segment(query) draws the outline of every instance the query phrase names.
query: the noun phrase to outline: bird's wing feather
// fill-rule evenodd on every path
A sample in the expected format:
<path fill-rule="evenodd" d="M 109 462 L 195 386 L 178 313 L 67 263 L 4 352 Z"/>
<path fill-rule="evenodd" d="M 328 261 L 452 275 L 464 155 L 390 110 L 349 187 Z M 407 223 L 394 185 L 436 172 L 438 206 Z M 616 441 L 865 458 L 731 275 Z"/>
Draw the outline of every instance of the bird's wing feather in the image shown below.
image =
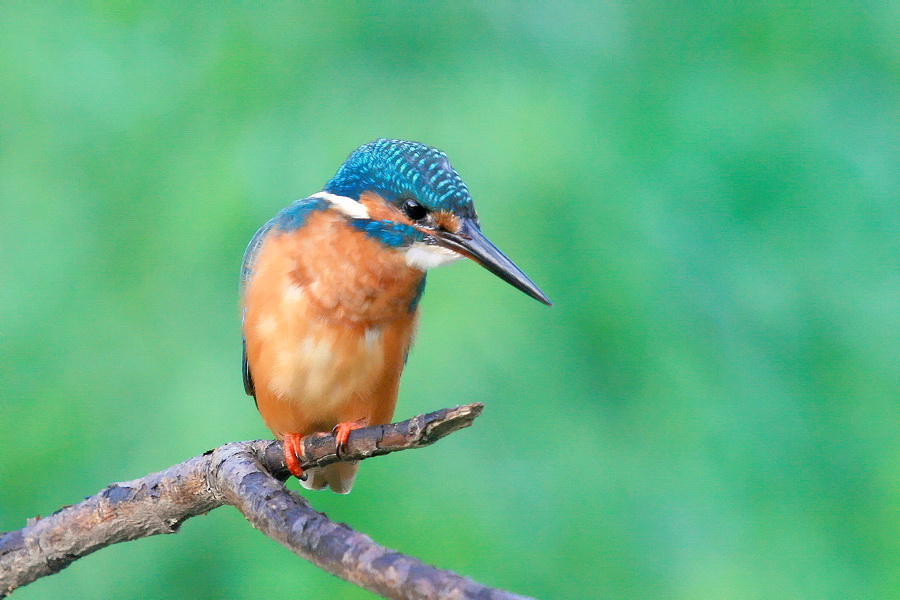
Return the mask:
<path fill-rule="evenodd" d="M 246 394 L 255 398 L 256 398 L 254 382 L 250 371 L 246 347 L 246 339 L 242 339 L 242 372 L 243 382 Z"/>
<path fill-rule="evenodd" d="M 245 295 L 247 287 L 253 274 L 253 266 L 266 235 L 272 228 L 275 224 L 277 217 L 269 221 L 254 234 L 244 254 L 241 270 L 240 287 L 242 300 Z M 242 372 L 245 391 L 249 396 L 255 397 L 255 388 L 247 357 L 246 342 L 246 338 L 242 336 Z M 242 329 L 243 327 L 243 315 L 242 313 Z M 246 309 L 242 312 L 246 313 Z"/>

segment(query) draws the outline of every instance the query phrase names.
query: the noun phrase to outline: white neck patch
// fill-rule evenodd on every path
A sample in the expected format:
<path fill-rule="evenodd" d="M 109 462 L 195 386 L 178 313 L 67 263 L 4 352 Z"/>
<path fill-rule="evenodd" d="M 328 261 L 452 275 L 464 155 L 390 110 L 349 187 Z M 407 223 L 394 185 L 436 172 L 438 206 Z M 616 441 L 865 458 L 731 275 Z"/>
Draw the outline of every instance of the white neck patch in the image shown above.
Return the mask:
<path fill-rule="evenodd" d="M 320 192 L 309 197 L 320 198 L 327 201 L 336 209 L 343 214 L 351 218 L 362 219 L 366 219 L 370 218 L 368 210 L 362 203 L 345 196 L 341 196 L 325 192 Z"/>
<path fill-rule="evenodd" d="M 439 246 L 427 244 L 420 242 L 416 242 L 403 250 L 405 254 L 406 263 L 410 266 L 425 271 L 431 268 L 450 263 L 464 257 L 463 256 L 449 249 Z"/>

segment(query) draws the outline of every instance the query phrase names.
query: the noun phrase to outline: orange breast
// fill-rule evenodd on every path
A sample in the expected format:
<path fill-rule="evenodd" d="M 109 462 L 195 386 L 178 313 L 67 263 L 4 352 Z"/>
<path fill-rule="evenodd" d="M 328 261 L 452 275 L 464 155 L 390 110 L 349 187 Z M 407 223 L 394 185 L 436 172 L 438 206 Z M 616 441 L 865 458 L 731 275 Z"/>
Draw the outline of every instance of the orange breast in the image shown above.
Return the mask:
<path fill-rule="evenodd" d="M 257 405 L 268 427 L 279 437 L 288 432 L 305 433 L 329 429 L 339 422 L 367 418 L 373 424 L 389 422 L 393 415 L 402 367 L 413 336 L 417 315 L 409 309 L 424 276 L 422 272 L 407 266 L 401 253 L 384 247 L 328 210 L 311 214 L 303 228 L 293 231 L 272 230 L 260 249 L 254 264 L 253 276 L 246 288 L 244 332 L 247 343 L 247 356 L 256 391 Z"/>

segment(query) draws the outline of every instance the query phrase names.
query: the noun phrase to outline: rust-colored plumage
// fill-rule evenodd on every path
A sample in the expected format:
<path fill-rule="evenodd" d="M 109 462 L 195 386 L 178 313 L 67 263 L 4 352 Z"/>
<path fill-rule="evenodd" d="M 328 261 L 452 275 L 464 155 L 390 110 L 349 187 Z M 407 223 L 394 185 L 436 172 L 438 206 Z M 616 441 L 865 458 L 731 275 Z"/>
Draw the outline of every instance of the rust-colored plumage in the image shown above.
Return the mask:
<path fill-rule="evenodd" d="M 466 256 L 541 302 L 549 303 L 545 295 L 482 234 L 469 192 L 442 152 L 419 143 L 381 139 L 356 149 L 321 192 L 288 206 L 258 232 L 249 245 L 242 270 L 244 321 L 244 380 L 246 391 L 254 396 L 265 423 L 285 445 L 285 458 L 290 470 L 312 489 L 330 486 L 335 492 L 348 493 L 356 473 L 356 464 L 338 463 L 303 474 L 297 454 L 300 436 L 334 428 L 340 441 L 356 426 L 388 423 L 393 416 L 401 373 L 413 339 L 426 270 Z"/>
<path fill-rule="evenodd" d="M 264 421 L 279 439 L 290 433 L 303 435 L 332 428 L 339 423 L 365 419 L 370 424 L 388 423 L 393 416 L 403 364 L 414 334 L 417 312 L 410 309 L 425 273 L 406 264 L 401 253 L 387 249 L 363 232 L 349 226 L 346 219 L 330 210 L 312 214 L 303 228 L 291 231 L 271 230 L 260 247 L 244 297 L 244 330 L 247 358 L 253 378 L 257 404 Z M 349 482 L 330 481 L 314 477 L 313 484 L 332 483 L 332 489 L 349 490 Z M 347 479 L 347 464 L 331 470 Z"/>

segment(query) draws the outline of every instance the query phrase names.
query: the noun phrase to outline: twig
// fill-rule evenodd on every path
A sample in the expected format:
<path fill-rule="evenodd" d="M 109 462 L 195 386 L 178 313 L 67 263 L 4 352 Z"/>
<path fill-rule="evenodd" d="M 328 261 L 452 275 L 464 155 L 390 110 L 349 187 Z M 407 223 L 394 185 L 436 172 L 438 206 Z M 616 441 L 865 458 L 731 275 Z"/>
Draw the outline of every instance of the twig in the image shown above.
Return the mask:
<path fill-rule="evenodd" d="M 258 530 L 332 574 L 385 597 L 400 599 L 448 599 L 510 600 L 523 598 L 505 591 L 488 588 L 459 575 L 424 564 L 417 559 L 393 551 L 312 509 L 304 498 L 284 487 L 283 480 L 287 477 L 282 444 L 275 441 L 232 442 L 159 472 L 128 482 L 112 484 L 95 495 L 44 518 L 31 520 L 25 528 L 0 535 L 0 597 L 41 577 L 58 572 L 76 560 L 108 545 L 163 533 L 175 533 L 187 518 L 204 514 L 224 504 L 236 506 Z M 450 409 L 445 409 L 390 425 L 366 427 L 352 432 L 341 460 L 360 460 L 396 451 L 426 446 L 457 430 L 469 426 L 484 407 L 479 403 Z M 334 436 L 316 433 L 304 439 L 304 468 L 323 466 L 337 461 Z"/>

